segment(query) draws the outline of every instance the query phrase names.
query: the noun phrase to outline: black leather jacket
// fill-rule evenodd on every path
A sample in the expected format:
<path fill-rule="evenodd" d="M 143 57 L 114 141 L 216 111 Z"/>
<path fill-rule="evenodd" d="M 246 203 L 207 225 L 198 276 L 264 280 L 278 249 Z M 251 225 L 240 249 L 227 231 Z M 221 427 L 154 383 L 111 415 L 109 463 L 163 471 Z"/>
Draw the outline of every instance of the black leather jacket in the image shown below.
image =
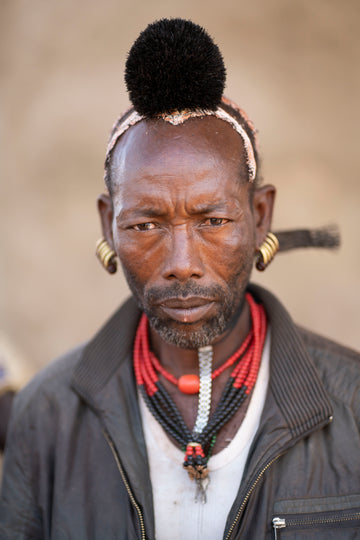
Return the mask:
<path fill-rule="evenodd" d="M 154 539 L 154 523 L 152 493 L 146 451 L 131 362 L 132 344 L 139 313 L 131 299 L 117 312 L 91 342 L 74 350 L 42 371 L 16 398 L 5 458 L 0 511 L 0 539 Z M 224 528 L 225 539 L 349 539 L 360 538 L 360 364 L 358 355 L 329 341 L 297 328 L 279 302 L 268 291 L 252 286 L 251 291 L 264 303 L 271 326 L 271 346 L 270 383 L 260 426 L 250 451 L 242 482 Z"/>

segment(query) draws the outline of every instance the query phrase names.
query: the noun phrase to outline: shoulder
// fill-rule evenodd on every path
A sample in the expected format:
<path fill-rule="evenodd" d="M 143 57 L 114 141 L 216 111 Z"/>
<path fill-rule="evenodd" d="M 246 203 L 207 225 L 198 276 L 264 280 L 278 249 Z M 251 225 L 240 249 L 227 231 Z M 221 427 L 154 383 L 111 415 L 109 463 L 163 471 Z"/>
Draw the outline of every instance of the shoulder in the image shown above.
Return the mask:
<path fill-rule="evenodd" d="M 86 344 L 83 344 L 71 350 L 52 362 L 40 371 L 16 396 L 13 403 L 9 432 L 12 430 L 18 431 L 24 428 L 24 424 L 34 431 L 34 426 L 40 424 L 44 427 L 46 426 L 50 429 L 61 407 L 65 405 L 67 410 L 75 403 L 76 397 L 71 388 L 71 380 L 74 369 L 81 357 Z"/>
<path fill-rule="evenodd" d="M 132 298 L 130 298 L 113 314 L 90 340 L 72 349 L 50 363 L 40 371 L 16 397 L 15 402 L 15 412 L 31 407 L 35 407 L 37 403 L 43 404 L 44 401 L 61 403 L 63 408 L 68 408 L 73 400 L 77 397 L 73 390 L 74 374 L 78 372 L 86 360 L 89 376 L 95 379 L 98 370 L 105 371 L 104 357 L 117 356 L 121 345 L 115 342 L 119 335 L 124 334 L 128 337 L 129 341 L 132 342 L 132 329 L 128 328 L 129 320 L 138 318 L 138 311 Z M 91 356 L 91 363 L 87 361 Z M 106 347 L 111 348 L 109 352 Z"/>
<path fill-rule="evenodd" d="M 47 470 L 50 458 L 54 454 L 51 450 L 56 443 L 58 434 L 63 432 L 65 421 L 71 422 L 75 415 L 78 405 L 76 396 L 71 390 L 71 378 L 74 367 L 81 356 L 84 346 L 80 346 L 51 363 L 38 373 L 16 396 L 13 403 L 4 455 L 4 472 L 2 486 L 2 494 L 4 500 L 12 498 L 14 491 L 17 506 L 24 514 L 33 508 L 33 496 Z M 15 508 L 9 509 L 16 514 Z"/>
<path fill-rule="evenodd" d="M 49 364 L 36 375 L 25 388 L 20 391 L 14 400 L 10 427 L 13 429 L 25 423 L 29 426 L 47 423 L 50 431 L 54 429 L 57 421 L 64 420 L 68 416 L 76 418 L 83 403 L 82 398 L 83 392 L 79 392 L 79 387 L 86 392 L 90 389 L 92 393 L 97 390 L 109 380 L 119 366 L 120 362 L 129 355 L 123 353 L 132 349 L 134 332 L 140 315 L 135 302 L 132 297 L 123 303 L 116 312 L 109 318 L 95 335 L 88 341 L 71 350 Z"/>
<path fill-rule="evenodd" d="M 325 337 L 321 336 L 301 327 L 297 328 L 309 353 L 317 364 L 332 369 L 335 367 L 338 371 L 344 369 L 351 372 L 355 376 L 360 375 L 360 353 L 347 347 L 333 341 Z"/>
<path fill-rule="evenodd" d="M 249 289 L 255 296 L 260 301 L 264 304 L 270 324 L 272 334 L 272 351 L 276 350 L 277 355 L 282 358 L 281 374 L 283 375 L 285 367 L 292 362 L 291 373 L 304 378 L 317 375 L 333 404 L 337 403 L 341 407 L 347 408 L 352 415 L 357 417 L 360 423 L 360 354 L 331 340 L 295 325 L 291 317 L 284 307 L 274 295 L 261 287 L 252 284 Z M 298 368 L 305 370 L 301 373 Z"/>
<path fill-rule="evenodd" d="M 303 328 L 299 328 L 299 332 L 305 346 L 314 363 L 325 386 L 330 395 L 335 399 L 340 400 L 352 408 L 360 419 L 360 354 L 353 350 Z"/>

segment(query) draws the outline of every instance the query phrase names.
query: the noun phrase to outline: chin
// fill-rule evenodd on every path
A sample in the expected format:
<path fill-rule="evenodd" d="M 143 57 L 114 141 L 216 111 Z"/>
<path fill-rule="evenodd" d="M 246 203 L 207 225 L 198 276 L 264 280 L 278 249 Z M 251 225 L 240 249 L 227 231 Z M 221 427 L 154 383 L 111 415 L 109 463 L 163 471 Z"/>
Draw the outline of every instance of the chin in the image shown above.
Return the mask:
<path fill-rule="evenodd" d="M 226 330 L 228 325 L 223 316 L 221 315 L 206 322 L 201 325 L 196 324 L 182 324 L 176 323 L 176 326 L 169 321 L 165 321 L 156 317 L 148 315 L 150 325 L 160 336 L 165 342 L 178 347 L 186 349 L 197 349 L 214 343 Z"/>

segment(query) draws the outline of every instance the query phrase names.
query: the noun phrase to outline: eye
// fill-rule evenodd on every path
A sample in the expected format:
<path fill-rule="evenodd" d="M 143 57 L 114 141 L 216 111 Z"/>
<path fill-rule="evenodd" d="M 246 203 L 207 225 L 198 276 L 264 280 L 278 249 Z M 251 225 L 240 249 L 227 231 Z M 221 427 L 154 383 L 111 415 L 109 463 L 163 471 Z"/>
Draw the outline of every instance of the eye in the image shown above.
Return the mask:
<path fill-rule="evenodd" d="M 144 223 L 138 224 L 133 226 L 132 228 L 137 231 L 146 231 L 153 230 L 155 227 L 156 229 L 156 224 L 152 222 L 146 222 Z"/>
<path fill-rule="evenodd" d="M 209 225 L 213 227 L 217 227 L 225 224 L 230 221 L 229 220 L 225 218 L 221 218 L 211 217 L 213 218 L 208 218 L 205 222 L 206 225 Z"/>

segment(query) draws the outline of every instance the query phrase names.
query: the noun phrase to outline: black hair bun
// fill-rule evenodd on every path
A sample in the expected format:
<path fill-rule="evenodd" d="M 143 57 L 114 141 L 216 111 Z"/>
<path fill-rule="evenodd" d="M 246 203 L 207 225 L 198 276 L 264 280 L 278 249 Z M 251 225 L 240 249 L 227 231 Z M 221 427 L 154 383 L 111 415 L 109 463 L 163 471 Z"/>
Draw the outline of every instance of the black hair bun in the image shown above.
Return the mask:
<path fill-rule="evenodd" d="M 224 88 L 226 75 L 225 68 L 220 50 L 203 28 L 191 21 L 178 19 L 162 19 L 151 24 L 140 34 L 130 50 L 126 64 L 125 79 L 131 102 L 138 113 L 147 117 L 152 117 L 158 114 L 171 112 L 175 110 L 192 109 L 204 109 L 215 110 L 220 103 Z"/>

